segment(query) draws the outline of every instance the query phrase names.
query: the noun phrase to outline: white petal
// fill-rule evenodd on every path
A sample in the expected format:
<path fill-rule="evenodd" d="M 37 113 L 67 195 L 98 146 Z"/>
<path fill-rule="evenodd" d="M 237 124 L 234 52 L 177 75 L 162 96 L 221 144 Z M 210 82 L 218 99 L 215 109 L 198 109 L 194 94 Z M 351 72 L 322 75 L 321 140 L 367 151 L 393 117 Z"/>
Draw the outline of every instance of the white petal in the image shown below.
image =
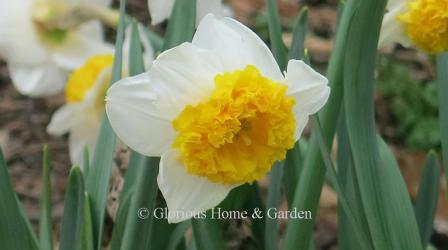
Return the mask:
<path fill-rule="evenodd" d="M 101 6 L 107 7 L 111 5 L 112 1 L 113 0 L 90 0 L 90 2 L 97 4 Z"/>
<path fill-rule="evenodd" d="M 102 24 L 102 23 L 96 20 L 92 20 L 83 24 L 79 27 L 77 32 L 80 36 L 87 37 L 94 40 L 99 41 L 103 41 L 104 39 Z"/>
<path fill-rule="evenodd" d="M 386 8 L 386 10 L 390 10 L 396 8 L 398 6 L 408 2 L 407 0 L 388 0 Z"/>
<path fill-rule="evenodd" d="M 151 17 L 151 21 L 152 25 L 154 25 L 158 24 L 166 19 L 170 17 L 172 10 L 174 6 L 175 0 L 148 0 L 148 6 Z"/>
<path fill-rule="evenodd" d="M 83 124 L 83 126 L 79 126 L 74 128 L 70 131 L 69 140 L 69 151 L 70 159 L 72 163 L 80 166 L 81 168 L 83 165 L 84 146 L 88 148 L 89 156 L 92 158 L 95 147 L 96 142 L 99 132 L 100 124 Z"/>
<path fill-rule="evenodd" d="M 396 0 L 388 11 L 384 16 L 380 35 L 378 47 L 381 47 L 393 43 L 398 43 L 405 47 L 409 47 L 413 44 L 406 33 L 404 24 L 395 18 L 400 14 L 407 11 L 407 1 L 400 1 Z"/>
<path fill-rule="evenodd" d="M 112 127 L 119 138 L 126 144 L 133 149 L 142 154 L 150 156 L 160 156 L 170 145 L 175 135 L 173 130 L 170 119 L 165 117 L 164 110 L 155 105 L 157 98 L 148 73 L 145 73 L 137 76 L 126 78 L 114 84 L 108 91 L 106 101 L 106 109 L 107 115 Z"/>
<path fill-rule="evenodd" d="M 212 208 L 216 206 L 222 201 L 223 201 L 230 191 L 234 186 L 226 185 L 219 183 L 210 182 L 207 178 L 193 175 L 187 173 L 186 169 L 181 165 L 177 159 L 178 155 L 176 151 L 171 150 L 162 156 L 160 163 L 160 167 L 159 174 L 157 179 L 159 187 L 166 201 L 169 212 L 173 213 L 174 212 L 182 213 L 186 216 L 177 216 L 168 218 L 168 223 L 176 223 L 190 218 L 194 215 Z"/>
<path fill-rule="evenodd" d="M 225 71 L 232 71 L 238 69 L 242 69 L 249 64 L 254 65 L 261 71 L 264 76 L 274 80 L 282 80 L 283 76 L 271 52 L 264 42 L 251 30 L 242 24 L 230 18 L 216 19 L 213 14 L 209 14 L 202 19 L 194 36 L 192 43 L 199 47 L 210 50 L 217 54 L 222 60 L 225 67 Z"/>
<path fill-rule="evenodd" d="M 94 55 L 105 54 L 113 54 L 113 46 L 105 42 L 98 40 L 94 37 L 92 38 L 84 35 L 80 33 L 76 33 L 67 38 L 67 40 L 60 46 L 59 46 L 52 51 L 52 57 L 55 62 L 62 67 L 69 70 L 75 69 L 83 65 L 87 59 Z"/>
<path fill-rule="evenodd" d="M 17 66 L 10 64 L 8 66 L 9 72 L 12 79 L 14 85 L 20 93 L 34 97 L 50 96 L 58 93 L 62 90 L 66 80 L 67 71 L 60 69 L 56 66 L 48 63 L 37 66 Z"/>
<path fill-rule="evenodd" d="M 196 25 L 198 25 L 204 16 L 205 17 L 207 14 L 211 13 L 215 15 L 217 17 L 222 17 L 223 15 L 222 0 L 197 0 L 196 17 Z"/>
<path fill-rule="evenodd" d="M 0 57 L 4 59 L 9 63 L 17 65 L 37 65 L 48 60 L 49 56 L 45 47 L 38 36 L 31 18 L 32 18 L 31 9 L 34 1 L 14 0 L 4 0 L 0 2 L 1 9 L 0 7 Z"/>
<path fill-rule="evenodd" d="M 224 72 L 223 66 L 220 60 L 215 55 L 206 50 L 197 47 L 190 43 L 184 43 L 164 52 L 155 60 L 150 70 L 151 80 L 155 88 L 163 99 L 158 101 L 164 104 L 175 104 L 183 109 L 186 104 L 195 104 L 208 97 L 215 88 L 214 79 L 216 75 Z"/>
<path fill-rule="evenodd" d="M 296 100 L 296 104 L 294 108 L 294 112 L 296 119 L 296 125 L 297 129 L 296 134 L 296 139 L 299 138 L 308 120 L 308 116 L 317 112 L 324 106 L 328 99 L 330 93 L 330 89 L 328 86 L 328 81 L 326 78 L 315 71 L 309 66 L 303 62 L 298 60 L 290 60 L 287 67 L 286 79 L 286 83 L 288 86 L 287 94 L 291 96 Z"/>
<path fill-rule="evenodd" d="M 47 132 L 50 134 L 59 136 L 69 132 L 75 126 L 80 124 L 79 114 L 81 111 L 80 105 L 73 104 L 71 105 L 64 105 L 60 108 L 53 114 L 50 122 L 47 128 Z"/>

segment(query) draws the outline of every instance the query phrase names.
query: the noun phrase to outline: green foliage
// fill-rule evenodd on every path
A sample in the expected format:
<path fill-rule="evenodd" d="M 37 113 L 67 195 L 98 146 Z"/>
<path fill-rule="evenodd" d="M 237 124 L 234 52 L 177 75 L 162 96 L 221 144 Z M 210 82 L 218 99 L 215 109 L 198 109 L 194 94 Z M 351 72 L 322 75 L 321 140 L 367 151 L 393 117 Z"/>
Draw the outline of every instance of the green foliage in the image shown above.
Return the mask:
<path fill-rule="evenodd" d="M 378 36 L 386 0 L 348 0 L 339 22 L 337 39 L 328 70 L 332 89 L 330 99 L 324 111 L 313 117 L 313 130 L 309 143 L 300 142 L 288 152 L 286 160 L 273 167 L 267 192 L 267 201 L 263 201 L 258 183 L 242 185 L 234 189 L 219 206 L 227 210 L 250 210 L 278 207 L 284 192 L 289 208 L 312 212 L 312 220 L 289 220 L 281 249 L 316 249 L 312 240 L 320 195 L 326 176 L 338 195 L 339 249 L 355 250 L 360 249 L 424 249 L 429 243 L 437 201 L 439 171 L 436 155 L 431 153 L 426 162 L 414 210 L 394 155 L 385 142 L 377 136 L 374 117 L 374 78 Z M 209 219 L 194 219 L 175 225 L 161 219 L 154 219 L 152 211 L 157 207 L 166 207 L 157 186 L 159 158 L 149 158 L 132 151 L 122 190 L 110 249 L 200 249 L 226 249 L 221 221 Z M 105 118 L 91 164 L 86 150 L 83 164 L 85 172 L 76 167 L 71 168 L 66 193 L 60 245 L 60 249 L 91 250 L 102 248 L 103 223 L 116 136 Z M 439 144 L 433 130 L 438 130 L 437 107 L 444 112 L 444 100 L 437 102 L 435 84 L 415 82 L 406 66 L 387 61 L 379 68 L 378 90 L 392 102 L 392 108 L 399 124 L 398 131 L 410 145 L 426 148 Z M 3 249 L 39 249 L 37 240 L 12 188 L 3 156 L 0 151 L 0 239 Z M 293 44 L 288 52 L 284 45 L 276 1 L 268 0 L 266 23 L 273 53 L 281 68 L 285 69 L 286 59 L 308 59 L 304 49 L 307 21 L 307 8 L 302 11 L 293 28 Z M 194 31 L 196 6 L 196 0 L 176 0 L 164 41 L 148 29 L 142 29 L 155 45 L 157 51 L 170 48 L 191 39 Z M 44 250 L 52 248 L 50 167 L 46 148 L 43 159 L 43 189 L 41 201 L 40 248 Z M 277 220 L 264 217 L 260 219 L 252 218 L 250 225 L 254 241 L 249 243 L 252 248 L 273 250 L 278 248 L 279 236 Z M 134 75 L 145 71 L 138 26 L 135 21 L 127 19 L 132 28 L 130 45 L 129 75 Z M 111 83 L 119 81 L 122 71 L 122 49 L 125 28 L 124 13 L 125 0 L 120 1 L 121 17 L 117 37 L 115 59 Z M 337 165 L 332 159 L 331 150 L 336 129 L 338 133 Z M 446 90 L 442 83 L 448 78 L 443 71 L 439 75 L 439 91 Z M 148 208 L 148 218 L 139 218 L 139 208 Z M 446 65 L 448 58 L 440 58 L 439 69 Z M 192 237 L 184 237 L 191 229 Z"/>
<path fill-rule="evenodd" d="M 84 223 L 84 204 L 85 200 L 84 191 L 84 179 L 81 171 L 79 167 L 75 166 L 70 170 L 69 180 L 65 196 L 64 207 L 64 213 L 62 219 L 61 231 L 60 248 L 70 250 L 83 250 L 82 234 L 82 230 Z"/>
<path fill-rule="evenodd" d="M 421 238 L 423 248 L 427 247 L 432 233 L 433 229 L 434 220 L 438 203 L 439 193 L 439 187 L 440 179 L 439 170 L 440 172 L 437 156 L 437 154 L 433 152 L 430 152 L 427 157 L 422 175 L 420 180 L 418 192 L 416 199 L 414 208 Z"/>
<path fill-rule="evenodd" d="M 0 148 L 0 227 L 0 236 L 1 248 L 9 250 L 18 249 L 34 250 L 39 249 L 37 239 L 31 228 L 30 224 L 21 207 L 12 186 L 7 169 L 6 163 L 3 157 L 3 154 Z"/>
<path fill-rule="evenodd" d="M 378 70 L 377 88 L 380 94 L 386 97 L 395 118 L 396 136 L 404 141 L 410 148 L 419 149 L 428 149 L 440 146 L 440 133 L 438 115 L 438 97 L 437 85 L 433 82 L 423 82 L 416 80 L 413 76 L 412 68 L 405 64 L 384 57 L 380 62 Z"/>
<path fill-rule="evenodd" d="M 109 182 L 113 164 L 113 156 L 115 148 L 116 138 L 109 122 L 105 115 L 104 115 L 94 153 L 92 162 L 89 169 L 86 184 L 86 189 L 89 195 L 91 211 L 94 244 L 96 245 L 96 249 L 101 249 L 102 245 L 103 225 Z M 115 47 L 115 51 L 112 75 L 110 85 L 121 79 L 122 67 L 123 48 L 125 28 L 125 0 L 120 0 L 120 17 Z"/>

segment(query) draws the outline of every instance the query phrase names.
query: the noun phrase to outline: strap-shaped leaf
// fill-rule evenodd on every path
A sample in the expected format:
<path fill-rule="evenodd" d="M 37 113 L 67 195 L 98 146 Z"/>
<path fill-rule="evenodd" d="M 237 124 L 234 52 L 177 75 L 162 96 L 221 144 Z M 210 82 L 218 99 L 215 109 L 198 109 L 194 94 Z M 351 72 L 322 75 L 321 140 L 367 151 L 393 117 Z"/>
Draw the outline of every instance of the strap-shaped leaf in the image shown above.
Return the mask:
<path fill-rule="evenodd" d="M 326 147 L 324 139 L 322 133 L 318 117 L 315 115 L 313 116 L 314 134 L 316 135 L 325 164 L 330 181 L 331 180 L 338 195 L 338 200 L 345 214 L 347 219 L 350 224 L 354 229 L 354 235 L 362 246 L 362 249 L 373 249 L 370 239 L 367 235 L 367 231 L 365 229 L 361 224 L 360 217 L 355 214 L 353 207 L 349 202 L 338 179 L 338 175 L 332 162 L 329 150 Z"/>
<path fill-rule="evenodd" d="M 106 116 L 104 116 L 95 149 L 91 166 L 87 180 L 87 184 L 86 188 L 90 198 L 93 232 L 94 241 L 97 249 L 101 249 L 102 240 L 103 222 L 109 184 L 113 161 L 113 156 L 115 147 L 116 139 L 115 135 Z M 111 84 L 119 80 L 120 80 L 122 71 L 122 51 L 124 38 L 125 22 L 125 0 L 120 0 L 120 17 L 116 41 L 113 69 L 111 80 Z"/>
<path fill-rule="evenodd" d="M 363 231 L 368 233 L 369 231 L 364 211 L 365 210 L 362 204 L 355 172 L 349 141 L 345 120 L 345 113 L 342 107 L 341 115 L 339 120 L 337 140 L 338 142 L 337 158 L 338 168 L 338 180 L 349 203 L 353 208 L 353 216 L 355 216 L 360 223 Z M 338 203 L 338 247 L 342 249 L 351 250 L 363 249 L 360 242 L 356 237 L 353 237 L 356 229 L 350 224 L 348 216 L 343 210 L 340 200 Z M 367 240 L 370 246 L 374 246 L 369 235 Z"/>
<path fill-rule="evenodd" d="M 388 226 L 389 237 L 392 244 L 392 249 L 422 249 L 421 242 L 416 219 L 407 188 L 394 155 L 385 142 L 378 135 L 377 138 L 379 149 L 379 154 L 381 162 L 377 169 L 381 181 L 380 190 L 382 196 L 382 200 L 378 202 L 383 206 L 382 212 L 384 217 L 381 218 L 383 226 Z"/>
<path fill-rule="evenodd" d="M 283 162 L 273 165 L 270 175 L 270 181 L 268 189 L 267 204 L 266 204 L 268 208 L 278 208 L 280 203 L 281 197 L 281 186 L 283 167 Z M 265 238 L 265 249 L 269 250 L 273 250 L 278 249 L 278 226 L 276 218 L 266 217 L 265 224 L 265 235 L 270 236 Z"/>
<path fill-rule="evenodd" d="M 178 224 L 172 234 L 168 242 L 167 250 L 174 250 L 178 249 L 179 245 L 185 247 L 185 244 L 184 235 L 187 229 L 191 227 L 191 223 L 189 219 L 188 221 L 185 221 Z"/>
<path fill-rule="evenodd" d="M 309 247 L 315 221 L 320 195 L 325 178 L 326 169 L 320 153 L 319 145 L 314 134 L 310 139 L 306 156 L 294 194 L 293 204 L 289 207 L 294 208 L 300 211 L 311 211 L 313 218 L 312 220 L 289 220 L 287 226 L 283 248 L 284 250 L 295 249 L 305 249 Z M 346 38 L 348 30 L 348 26 L 351 20 L 351 16 L 355 9 L 354 6 L 359 1 L 355 0 L 348 0 L 346 4 L 340 21 L 338 26 L 335 44 L 329 64 L 328 68 L 327 77 L 330 83 L 331 91 L 329 99 L 324 109 L 320 113 L 319 117 L 322 125 L 324 139 L 327 146 L 331 147 L 338 120 L 343 96 L 343 59 L 345 53 L 351 53 L 346 51 Z"/>
<path fill-rule="evenodd" d="M 303 59 L 305 56 L 305 39 L 307 31 L 307 27 L 308 9 L 307 7 L 303 7 L 300 12 L 293 30 L 292 41 L 291 46 L 288 53 L 288 59 Z"/>
<path fill-rule="evenodd" d="M 60 249 L 69 250 L 80 250 L 82 246 L 81 242 L 82 236 L 82 231 L 84 219 L 84 181 L 82 173 L 79 167 L 76 166 L 71 168 L 67 189 L 65 194 L 64 209 L 64 213 L 62 219 L 61 226 L 61 230 Z"/>
<path fill-rule="evenodd" d="M 421 175 L 418 192 L 414 208 L 418 225 L 423 248 L 427 248 L 433 230 L 433 226 L 438 202 L 440 177 L 439 172 L 439 166 L 436 152 L 430 152 L 427 157 L 425 163 L 422 175 Z"/>
<path fill-rule="evenodd" d="M 278 9 L 277 2 L 276 0 L 266 0 L 268 25 L 270 41 L 271 45 L 271 49 L 276 60 L 281 70 L 284 70 L 286 66 L 287 51 L 286 47 L 283 42 L 282 33 Z"/>
<path fill-rule="evenodd" d="M 90 200 L 88 195 L 85 191 L 84 196 L 84 204 L 83 217 L 83 221 L 81 235 L 81 250 L 94 250 L 95 248 L 93 237 L 92 225 L 92 221 L 90 204 Z"/>
<path fill-rule="evenodd" d="M 39 249 L 37 240 L 27 218 L 20 205 L 11 183 L 2 151 L 0 150 L 0 223 L 0 243 L 2 249 Z"/>
<path fill-rule="evenodd" d="M 193 235 L 198 250 L 207 250 L 211 249 L 216 250 L 222 250 L 226 249 L 224 241 L 222 237 L 222 231 L 221 226 L 219 221 L 207 218 L 202 219 L 192 219 Z"/>
<path fill-rule="evenodd" d="M 445 175 L 445 179 L 448 184 L 448 69 L 448 52 L 442 54 L 437 57 L 437 79 L 438 91 L 439 113 L 439 117 L 441 132 L 442 153 L 443 159 L 443 163 Z"/>
<path fill-rule="evenodd" d="M 164 41 L 163 50 L 166 50 L 176 46 L 186 41 L 191 41 L 194 33 L 196 20 L 196 0 L 176 0 L 174 5 L 168 25 Z"/>
<path fill-rule="evenodd" d="M 40 205 L 40 213 L 39 234 L 40 246 L 42 249 L 49 250 L 53 249 L 52 245 L 52 216 L 51 193 L 51 184 L 50 171 L 49 156 L 48 147 L 44 145 L 43 154 L 43 158 L 42 185 Z"/>
<path fill-rule="evenodd" d="M 352 16 L 347 35 L 347 43 L 350 48 L 351 53 L 346 53 L 344 63 L 344 106 L 346 113 L 347 130 L 352 152 L 360 193 L 373 243 L 376 249 L 421 249 L 416 223 L 412 215 L 412 210 L 405 185 L 393 157 L 386 153 L 384 145 L 378 145 L 375 127 L 373 93 L 374 74 L 378 39 L 386 2 L 385 0 L 367 0 L 357 3 L 357 7 Z"/>
<path fill-rule="evenodd" d="M 256 182 L 249 186 L 248 193 L 244 208 L 250 213 L 256 209 L 258 209 L 264 216 L 266 213 L 266 209 L 261 197 L 260 188 Z M 252 232 L 254 237 L 254 240 L 257 245 L 258 249 L 264 249 L 265 237 L 265 216 L 259 218 L 250 216 Z"/>

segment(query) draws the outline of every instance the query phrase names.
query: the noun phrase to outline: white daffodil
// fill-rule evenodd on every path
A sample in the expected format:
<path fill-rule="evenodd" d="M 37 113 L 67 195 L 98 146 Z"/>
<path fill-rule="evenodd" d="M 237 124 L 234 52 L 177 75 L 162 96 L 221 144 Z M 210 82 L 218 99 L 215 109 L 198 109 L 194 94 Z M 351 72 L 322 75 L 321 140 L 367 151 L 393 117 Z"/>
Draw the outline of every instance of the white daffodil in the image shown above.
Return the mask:
<path fill-rule="evenodd" d="M 381 32 L 379 46 L 394 42 L 399 43 L 405 47 L 416 46 L 424 51 L 432 54 L 444 52 L 448 50 L 448 0 L 389 0 L 386 10 L 387 12 L 384 17 Z"/>
<path fill-rule="evenodd" d="M 102 31 L 99 21 L 89 21 L 95 13 L 100 13 L 104 18 L 105 14 L 101 9 L 100 4 L 105 9 L 109 1 L 101 0 L 96 0 L 95 4 L 71 5 L 70 1 L 58 0 L 0 0 L 0 57 L 7 62 L 10 75 L 15 86 L 23 94 L 33 96 L 43 96 L 55 94 L 62 90 L 68 72 L 82 65 L 87 58 L 98 53 L 111 53 L 113 50 L 111 46 L 103 42 Z M 76 12 L 82 9 L 89 9 L 89 12 Z M 83 1 L 72 1 L 78 3 L 83 3 Z"/>
<path fill-rule="evenodd" d="M 70 158 L 72 163 L 82 166 L 83 159 L 84 147 L 87 147 L 92 158 L 101 123 L 104 113 L 104 102 L 106 90 L 110 83 L 112 70 L 113 54 L 100 54 L 92 57 L 87 60 L 84 65 L 72 72 L 65 87 L 66 104 L 55 112 L 47 129 L 48 133 L 54 135 L 61 135 L 69 133 L 69 148 Z M 145 57 L 145 65 L 151 65 L 153 56 L 153 50 L 149 42 L 145 36 L 141 34 L 140 38 L 141 42 L 144 47 Z M 127 29 L 123 50 L 124 66 L 124 75 L 126 73 L 129 57 L 130 35 L 131 29 Z"/>
<path fill-rule="evenodd" d="M 148 5 L 151 18 L 152 26 L 162 22 L 170 17 L 176 0 L 148 0 Z M 223 11 L 222 0 L 197 0 L 196 11 L 196 22 L 198 25 L 200 21 L 206 14 L 211 13 L 217 16 L 223 16 Z"/>
<path fill-rule="evenodd" d="M 242 24 L 230 18 L 216 19 L 211 13 L 202 20 L 191 43 L 184 43 L 160 54 L 147 73 L 119 81 L 108 90 L 106 98 L 106 112 L 113 128 L 119 138 L 134 150 L 148 156 L 161 156 L 158 184 L 169 209 L 169 222 L 179 222 L 218 205 L 227 195 L 232 188 L 261 179 L 269 172 L 273 163 L 284 158 L 288 149 L 292 148 L 307 123 L 309 115 L 318 111 L 326 102 L 330 92 L 327 79 L 299 60 L 290 60 L 284 76 L 280 70 L 271 52 L 258 36 Z"/>

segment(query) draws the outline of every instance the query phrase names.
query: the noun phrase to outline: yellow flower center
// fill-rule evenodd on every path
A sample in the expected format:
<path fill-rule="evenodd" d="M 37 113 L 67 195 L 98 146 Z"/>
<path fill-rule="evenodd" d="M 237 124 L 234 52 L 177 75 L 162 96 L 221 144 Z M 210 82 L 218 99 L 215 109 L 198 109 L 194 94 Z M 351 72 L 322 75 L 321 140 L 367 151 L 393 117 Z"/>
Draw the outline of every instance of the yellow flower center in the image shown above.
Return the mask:
<path fill-rule="evenodd" d="M 211 181 L 227 184 L 250 183 L 263 177 L 269 172 L 274 162 L 285 158 L 286 151 L 294 146 L 295 122 L 292 109 L 295 104 L 294 98 L 286 95 L 286 86 L 262 76 L 256 67 L 249 65 L 244 69 L 217 75 L 215 79 L 215 89 L 206 101 L 194 106 L 188 105 L 173 122 L 173 127 L 178 132 L 173 147 L 180 151 L 179 159 L 191 174 L 207 177 Z"/>
<path fill-rule="evenodd" d="M 448 50 L 448 0 L 416 0 L 409 3 L 409 11 L 401 15 L 397 16 L 397 19 L 405 24 L 407 34 L 415 44 L 418 47 L 429 53 L 440 53 Z"/>
<path fill-rule="evenodd" d="M 108 54 L 109 55 L 97 55 L 92 57 L 81 67 L 73 71 L 69 77 L 68 81 L 66 85 L 65 90 L 66 101 L 69 103 L 73 103 L 82 101 L 85 97 L 87 93 L 91 90 L 103 70 L 112 65 L 113 61 L 113 56 Z"/>

